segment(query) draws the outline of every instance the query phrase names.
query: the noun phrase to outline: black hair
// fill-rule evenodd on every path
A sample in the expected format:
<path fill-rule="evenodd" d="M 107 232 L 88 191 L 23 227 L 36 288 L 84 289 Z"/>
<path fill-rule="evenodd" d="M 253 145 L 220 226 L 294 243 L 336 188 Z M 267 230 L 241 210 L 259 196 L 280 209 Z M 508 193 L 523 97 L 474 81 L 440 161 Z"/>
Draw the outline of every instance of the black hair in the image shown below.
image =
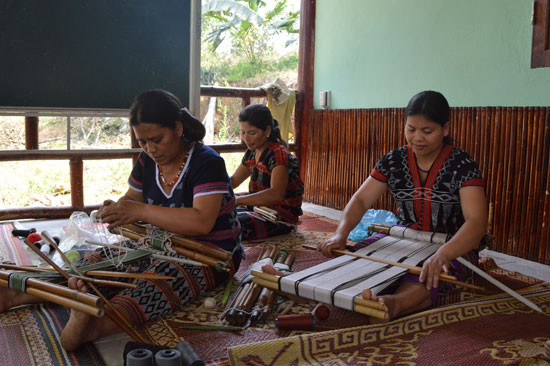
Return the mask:
<path fill-rule="evenodd" d="M 271 112 L 267 106 L 263 104 L 252 104 L 245 107 L 239 114 L 239 121 L 248 123 L 252 126 L 260 129 L 266 131 L 269 125 L 271 128 L 271 133 L 268 137 L 268 141 L 276 142 L 281 144 L 287 146 L 286 142 L 281 137 L 280 128 L 278 122 L 272 116 Z"/>
<path fill-rule="evenodd" d="M 183 136 L 184 142 L 200 141 L 204 138 L 206 131 L 204 125 L 185 108 L 184 109 L 178 98 L 173 94 L 167 91 L 158 89 L 146 91 L 136 97 L 130 109 L 130 126 L 136 126 L 142 123 L 151 123 L 172 129 L 176 129 L 176 121 L 182 122 L 183 128 Z"/>
<path fill-rule="evenodd" d="M 447 100 L 442 94 L 436 91 L 429 91 L 423 91 L 413 96 L 409 102 L 405 110 L 405 116 L 415 116 L 420 115 L 430 121 L 437 123 L 443 127 L 449 120 L 450 108 Z M 451 138 L 447 136 L 444 139 L 444 143 L 451 144 Z"/>

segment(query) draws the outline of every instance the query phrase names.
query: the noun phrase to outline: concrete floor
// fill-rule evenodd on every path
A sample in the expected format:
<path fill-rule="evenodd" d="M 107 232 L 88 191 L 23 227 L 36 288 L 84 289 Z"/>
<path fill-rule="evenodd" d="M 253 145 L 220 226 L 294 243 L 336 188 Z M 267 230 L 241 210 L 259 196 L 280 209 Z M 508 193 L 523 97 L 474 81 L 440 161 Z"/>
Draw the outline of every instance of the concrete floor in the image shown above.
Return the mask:
<path fill-rule="evenodd" d="M 490 257 L 494 259 L 498 266 L 507 270 L 514 271 L 550 282 L 550 266 L 507 255 L 488 250 L 484 250 L 479 254 L 483 257 Z M 120 333 L 115 335 L 103 338 L 95 342 L 97 348 L 105 362 L 109 366 L 115 366 L 124 365 L 123 358 L 123 351 L 125 344 L 132 339 L 124 333 Z M 39 221 L 35 220 L 26 222 L 21 220 L 21 223 L 29 228 L 34 227 L 40 232 L 47 229 L 52 235 L 57 235 L 68 222 L 65 218 L 61 220 L 49 220 Z M 342 215 L 342 211 L 308 203 L 304 203 L 302 207 L 304 211 L 324 216 L 338 221 Z"/>

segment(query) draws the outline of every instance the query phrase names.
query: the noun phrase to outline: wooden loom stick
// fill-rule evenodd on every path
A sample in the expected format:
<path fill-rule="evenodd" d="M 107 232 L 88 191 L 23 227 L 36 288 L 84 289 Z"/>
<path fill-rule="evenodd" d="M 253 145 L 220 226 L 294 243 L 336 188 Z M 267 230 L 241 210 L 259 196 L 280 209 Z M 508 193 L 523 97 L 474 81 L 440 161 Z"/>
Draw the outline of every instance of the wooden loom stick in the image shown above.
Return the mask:
<path fill-rule="evenodd" d="M 39 290 L 45 291 L 77 301 L 87 304 L 94 307 L 102 308 L 105 305 L 102 299 L 94 295 L 85 293 L 57 284 L 31 277 L 26 279 L 26 286 L 35 288 Z M 0 271 L 0 279 L 9 281 L 10 272 Z"/>
<path fill-rule="evenodd" d="M 186 238 L 176 234 L 172 234 L 170 238 L 173 244 L 184 247 L 188 249 L 194 250 L 204 254 L 218 259 L 225 260 L 231 260 L 232 256 L 231 252 L 216 247 L 210 246 L 194 240 Z M 147 235 L 147 231 L 145 227 L 137 224 L 128 224 L 122 226 L 122 227 L 143 235 Z"/>
<path fill-rule="evenodd" d="M 148 342 L 138 333 L 137 333 L 129 323 L 103 294 L 97 289 L 93 283 L 87 283 L 92 289 L 105 303 L 107 315 L 124 331 L 137 342 L 146 343 Z M 62 269 L 49 259 L 48 256 L 41 252 L 32 244 L 26 239 L 23 241 L 33 249 L 42 258 L 47 262 L 68 280 L 70 276 Z M 82 275 L 82 274 L 72 263 L 59 248 L 56 243 L 52 240 L 50 244 L 57 251 L 68 266 L 77 274 Z"/>
<path fill-rule="evenodd" d="M 365 259 L 385 264 L 399 267 L 404 268 L 409 270 L 409 273 L 416 275 L 420 275 L 422 268 L 398 262 L 391 261 L 380 258 L 372 257 L 359 254 L 352 252 L 334 249 L 331 251 L 336 254 L 353 256 L 358 258 Z M 442 273 L 440 276 L 441 279 L 447 281 L 457 281 L 457 278 L 448 274 Z M 308 249 L 317 250 L 317 248 L 313 246 L 309 245 L 303 245 L 304 248 Z M 476 286 L 471 288 L 481 290 L 485 289 Z M 463 282 L 458 281 L 461 285 Z M 465 284 L 471 286 L 475 285 Z"/>
<path fill-rule="evenodd" d="M 84 276 L 78 271 L 79 275 L 73 276 L 85 282 L 90 283 L 106 286 L 124 288 L 136 289 L 137 287 L 134 285 L 115 281 L 101 280 L 95 279 L 88 277 Z M 71 276 L 67 273 L 47 256 L 35 247 L 32 243 L 25 241 L 26 244 L 37 254 L 53 268 L 60 274 L 68 280 Z M 42 232 L 42 237 L 46 239 L 51 246 L 55 249 L 59 251 L 64 261 L 66 259 L 65 255 L 59 250 L 56 243 L 48 236 L 47 232 Z M 74 269 L 70 260 L 67 264 Z"/>
<path fill-rule="evenodd" d="M 218 261 L 217 259 L 210 257 L 200 253 L 195 252 L 191 250 L 177 246 L 172 246 L 172 249 L 177 253 L 193 260 L 216 268 L 226 272 L 230 271 L 226 263 Z M 142 236 L 122 227 L 121 230 L 121 234 L 126 237 L 133 240 L 139 240 L 143 238 Z"/>
<path fill-rule="evenodd" d="M 25 293 L 37 297 L 46 301 L 52 302 L 87 314 L 99 318 L 103 316 L 104 310 L 100 308 L 81 302 L 56 294 L 52 292 L 32 287 L 28 287 L 25 289 Z M 0 279 L 0 286 L 4 287 L 9 288 L 9 284 L 7 280 Z"/>
<path fill-rule="evenodd" d="M 196 266 L 201 266 L 205 265 L 205 264 L 189 259 L 185 259 L 176 257 L 172 257 L 158 254 L 151 250 L 147 249 L 139 249 L 144 250 L 150 253 L 153 258 L 171 261 L 179 263 L 195 265 Z M 136 251 L 136 249 L 128 248 L 129 247 L 120 246 L 109 244 L 102 243 L 89 240 L 85 240 L 85 243 L 91 244 L 93 245 L 106 247 L 121 251 L 132 252 Z"/>
<path fill-rule="evenodd" d="M 499 281 L 489 275 L 479 268 L 462 257 L 458 257 L 457 261 L 482 277 L 508 294 L 529 307 L 534 310 L 542 313 L 542 310 L 535 304 L 526 298 L 522 296 Z"/>
<path fill-rule="evenodd" d="M 86 276 L 113 277 L 127 278 L 136 279 L 142 279 L 165 280 L 171 280 L 176 279 L 176 277 L 153 274 L 141 273 L 113 272 L 115 271 L 92 270 L 83 272 Z M 54 269 L 34 267 L 30 266 L 19 266 L 3 264 L 0 264 L 0 268 L 30 272 L 50 272 L 55 271 Z"/>

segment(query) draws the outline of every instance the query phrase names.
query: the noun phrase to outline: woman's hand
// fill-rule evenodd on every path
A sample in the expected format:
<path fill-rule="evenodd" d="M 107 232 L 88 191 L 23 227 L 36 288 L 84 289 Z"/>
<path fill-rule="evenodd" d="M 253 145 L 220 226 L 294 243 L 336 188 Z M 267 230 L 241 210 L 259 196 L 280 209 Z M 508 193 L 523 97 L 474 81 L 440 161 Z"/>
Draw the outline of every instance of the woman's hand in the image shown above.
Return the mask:
<path fill-rule="evenodd" d="M 445 253 L 444 247 L 441 247 L 429 258 L 424 263 L 419 279 L 420 282 L 425 282 L 426 288 L 427 290 L 431 290 L 431 288 L 437 288 L 439 283 L 439 279 L 441 272 L 448 273 L 450 266 L 450 262 L 451 258 Z"/>
<path fill-rule="evenodd" d="M 105 200 L 99 211 L 98 215 L 104 223 L 109 223 L 108 228 L 111 229 L 125 224 L 134 223 L 140 220 L 139 215 L 142 209 L 143 204 L 135 201 L 127 200 L 121 200 L 117 202 L 110 200 Z"/>
<path fill-rule="evenodd" d="M 317 251 L 318 250 L 324 255 L 328 257 L 333 257 L 332 250 L 336 249 L 337 250 L 345 250 L 347 238 L 339 234 L 335 234 L 335 235 L 326 241 L 318 245 Z"/>

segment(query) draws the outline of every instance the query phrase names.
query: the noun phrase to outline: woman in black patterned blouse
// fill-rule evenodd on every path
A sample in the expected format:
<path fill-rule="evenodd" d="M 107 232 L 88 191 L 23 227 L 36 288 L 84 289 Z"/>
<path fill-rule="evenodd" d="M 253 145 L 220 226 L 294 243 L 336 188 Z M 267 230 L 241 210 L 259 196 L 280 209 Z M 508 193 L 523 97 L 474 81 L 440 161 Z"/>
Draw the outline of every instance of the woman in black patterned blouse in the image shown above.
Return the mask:
<path fill-rule="evenodd" d="M 249 192 L 245 194 L 237 195 L 236 200 L 238 205 L 247 206 L 247 209 L 238 209 L 238 216 L 242 229 L 242 239 L 259 239 L 290 232 L 302 214 L 301 205 L 304 186 L 300 177 L 298 163 L 296 157 L 287 149 L 286 144 L 281 138 L 278 122 L 274 120 L 268 107 L 262 104 L 253 104 L 244 108 L 239 116 L 241 130 L 241 138 L 248 148 L 239 166 L 230 178 L 234 189 L 250 177 Z M 276 223 L 264 219 L 252 210 L 253 206 L 265 206 L 276 211 L 280 222 Z"/>
<path fill-rule="evenodd" d="M 398 223 L 418 230 L 447 233 L 453 235 L 449 241 L 438 249 L 436 253 L 425 261 L 419 278 L 403 277 L 394 293 L 377 296 L 368 289 L 363 291 L 363 297 L 384 303 L 391 318 L 437 305 L 438 296 L 449 287 L 440 285 L 439 279 L 441 272 L 453 271 L 459 278 L 469 274 L 455 259 L 462 255 L 477 265 L 477 247 L 487 228 L 487 204 L 481 172 L 473 159 L 464 151 L 451 145 L 449 137 L 449 106 L 443 94 L 433 91 L 425 91 L 413 96 L 406 109 L 405 134 L 407 145 L 392 151 L 381 158 L 372 171 L 370 176 L 353 196 L 346 207 L 335 235 L 327 241 L 319 245 L 319 251 L 330 257 L 332 249 L 344 249 L 349 232 L 356 226 L 364 214 L 389 188 L 398 207 Z"/>

